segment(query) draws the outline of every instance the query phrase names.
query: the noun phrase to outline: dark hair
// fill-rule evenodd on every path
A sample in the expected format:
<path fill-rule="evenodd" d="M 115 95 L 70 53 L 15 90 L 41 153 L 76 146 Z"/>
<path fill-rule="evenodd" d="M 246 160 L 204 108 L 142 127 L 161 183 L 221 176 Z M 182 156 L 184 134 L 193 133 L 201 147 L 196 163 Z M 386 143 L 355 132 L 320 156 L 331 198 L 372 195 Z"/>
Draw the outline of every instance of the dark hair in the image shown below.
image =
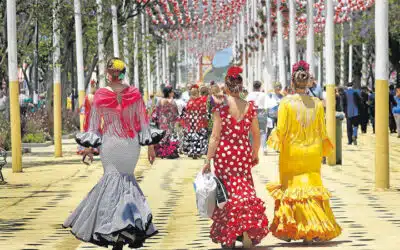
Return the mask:
<path fill-rule="evenodd" d="M 164 98 L 168 98 L 170 94 L 170 93 L 174 92 L 173 91 L 172 87 L 168 86 L 166 87 L 164 87 L 163 90 Z"/>
<path fill-rule="evenodd" d="M 225 79 L 225 84 L 227 88 L 228 88 L 230 92 L 235 93 L 239 93 L 242 91 L 243 85 L 243 80 L 241 76 L 239 75 L 235 77 L 231 76 L 226 76 Z"/>
<path fill-rule="evenodd" d="M 253 85 L 253 89 L 256 90 L 260 90 L 260 89 L 262 85 L 263 84 L 259 81 L 254 81 Z"/>
<path fill-rule="evenodd" d="M 395 88 L 395 86 L 394 85 L 390 85 L 389 88 L 389 90 L 394 90 Z"/>
<path fill-rule="evenodd" d="M 178 90 L 175 90 L 174 93 L 174 98 L 176 99 L 180 99 L 182 95 L 182 91 Z"/>
<path fill-rule="evenodd" d="M 348 82 L 347 85 L 349 87 L 353 87 L 354 83 L 353 85 L 353 82 Z"/>

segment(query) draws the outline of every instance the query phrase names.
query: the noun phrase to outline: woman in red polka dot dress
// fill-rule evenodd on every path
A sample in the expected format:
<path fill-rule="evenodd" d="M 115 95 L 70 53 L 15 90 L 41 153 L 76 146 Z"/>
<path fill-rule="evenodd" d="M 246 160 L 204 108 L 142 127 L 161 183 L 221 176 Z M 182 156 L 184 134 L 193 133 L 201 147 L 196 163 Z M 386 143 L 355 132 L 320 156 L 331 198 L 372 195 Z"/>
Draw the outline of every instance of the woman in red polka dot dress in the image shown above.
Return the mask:
<path fill-rule="evenodd" d="M 260 135 L 256 111 L 256 108 L 252 102 L 246 102 L 239 97 L 242 87 L 241 68 L 233 67 L 228 70 L 225 80 L 228 95 L 223 104 L 222 104 L 213 109 L 213 129 L 209 144 L 209 148 L 205 165 L 204 164 L 203 173 L 210 172 L 210 160 L 214 161 L 214 170 L 215 174 L 222 182 L 226 188 L 228 193 L 229 199 L 223 208 L 216 208 L 212 217 L 213 223 L 211 229 L 210 236 L 215 243 L 220 243 L 223 248 L 230 248 L 235 247 L 235 241 L 243 241 L 243 247 L 248 248 L 260 243 L 263 238 L 268 234 L 268 222 L 263 201 L 256 196 L 254 185 L 251 172 L 252 167 L 258 164 L 258 153 L 260 146 Z M 249 139 L 249 133 L 254 139 L 251 146 Z"/>

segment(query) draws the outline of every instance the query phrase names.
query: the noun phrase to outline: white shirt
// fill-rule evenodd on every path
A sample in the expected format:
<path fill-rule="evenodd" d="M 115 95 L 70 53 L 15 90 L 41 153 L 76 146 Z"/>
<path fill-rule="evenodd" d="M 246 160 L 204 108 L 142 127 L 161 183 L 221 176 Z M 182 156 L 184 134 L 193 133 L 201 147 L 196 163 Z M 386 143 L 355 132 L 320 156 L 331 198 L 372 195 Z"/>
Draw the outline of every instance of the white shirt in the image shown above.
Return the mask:
<path fill-rule="evenodd" d="M 262 92 L 250 92 L 247 97 L 247 101 L 254 101 L 254 103 L 258 109 L 266 109 L 267 107 L 265 106 L 266 102 L 266 94 Z"/>
<path fill-rule="evenodd" d="M 183 110 L 184 109 L 186 105 L 185 101 L 182 100 L 182 99 L 179 99 L 175 100 L 175 101 L 177 105 L 179 115 L 181 115 Z"/>
<path fill-rule="evenodd" d="M 182 99 L 185 103 L 189 102 L 190 98 L 190 95 L 188 91 L 186 91 L 182 93 L 182 94 L 181 101 Z"/>

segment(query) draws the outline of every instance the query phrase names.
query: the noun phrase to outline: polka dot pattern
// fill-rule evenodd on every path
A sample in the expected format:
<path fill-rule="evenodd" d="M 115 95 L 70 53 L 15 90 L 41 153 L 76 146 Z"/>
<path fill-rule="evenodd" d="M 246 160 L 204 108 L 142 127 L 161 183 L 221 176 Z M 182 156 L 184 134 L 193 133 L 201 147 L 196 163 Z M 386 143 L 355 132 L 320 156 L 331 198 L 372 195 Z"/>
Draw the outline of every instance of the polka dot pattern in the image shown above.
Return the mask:
<path fill-rule="evenodd" d="M 214 166 L 216 176 L 222 181 L 226 188 L 229 196 L 228 202 L 222 209 L 216 208 L 212 217 L 213 221 L 211 229 L 210 236 L 215 243 L 220 243 L 227 246 L 232 246 L 236 240 L 238 236 L 242 236 L 244 232 L 247 232 L 254 245 L 258 244 L 268 233 L 268 221 L 265 212 L 264 202 L 256 196 L 251 170 L 253 166 L 251 158 L 252 152 L 251 146 L 249 140 L 249 134 L 253 117 L 257 115 L 253 103 L 251 102 L 248 111 L 244 118 L 238 121 L 229 114 L 229 106 L 223 106 L 217 107 L 214 111 L 219 112 L 222 120 L 221 140 L 216 154 Z"/>

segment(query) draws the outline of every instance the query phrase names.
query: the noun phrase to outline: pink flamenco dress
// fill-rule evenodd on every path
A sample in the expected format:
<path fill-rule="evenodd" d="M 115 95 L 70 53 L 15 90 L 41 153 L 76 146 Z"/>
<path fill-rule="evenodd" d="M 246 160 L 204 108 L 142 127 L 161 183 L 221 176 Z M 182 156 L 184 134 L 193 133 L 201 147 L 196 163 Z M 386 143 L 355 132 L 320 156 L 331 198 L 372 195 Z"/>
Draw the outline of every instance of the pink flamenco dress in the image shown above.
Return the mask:
<path fill-rule="evenodd" d="M 264 202 L 258 196 L 257 198 L 251 171 L 254 165 L 252 162 L 252 150 L 249 139 L 249 134 L 252 122 L 257 116 L 254 104 L 250 102 L 246 113 L 241 120 L 237 120 L 229 114 L 229 106 L 226 105 L 214 107 L 213 112 L 219 113 L 222 121 L 221 139 L 214 160 L 215 176 L 220 179 L 226 188 L 229 197 L 228 201 L 222 209 L 217 207 L 214 212 L 212 217 L 213 223 L 211 229 L 210 236 L 215 243 L 219 243 L 225 246 L 230 247 L 234 246 L 236 240 L 240 240 L 246 231 L 254 246 L 259 244 L 264 237 L 268 234 L 268 221 L 265 212 Z"/>

